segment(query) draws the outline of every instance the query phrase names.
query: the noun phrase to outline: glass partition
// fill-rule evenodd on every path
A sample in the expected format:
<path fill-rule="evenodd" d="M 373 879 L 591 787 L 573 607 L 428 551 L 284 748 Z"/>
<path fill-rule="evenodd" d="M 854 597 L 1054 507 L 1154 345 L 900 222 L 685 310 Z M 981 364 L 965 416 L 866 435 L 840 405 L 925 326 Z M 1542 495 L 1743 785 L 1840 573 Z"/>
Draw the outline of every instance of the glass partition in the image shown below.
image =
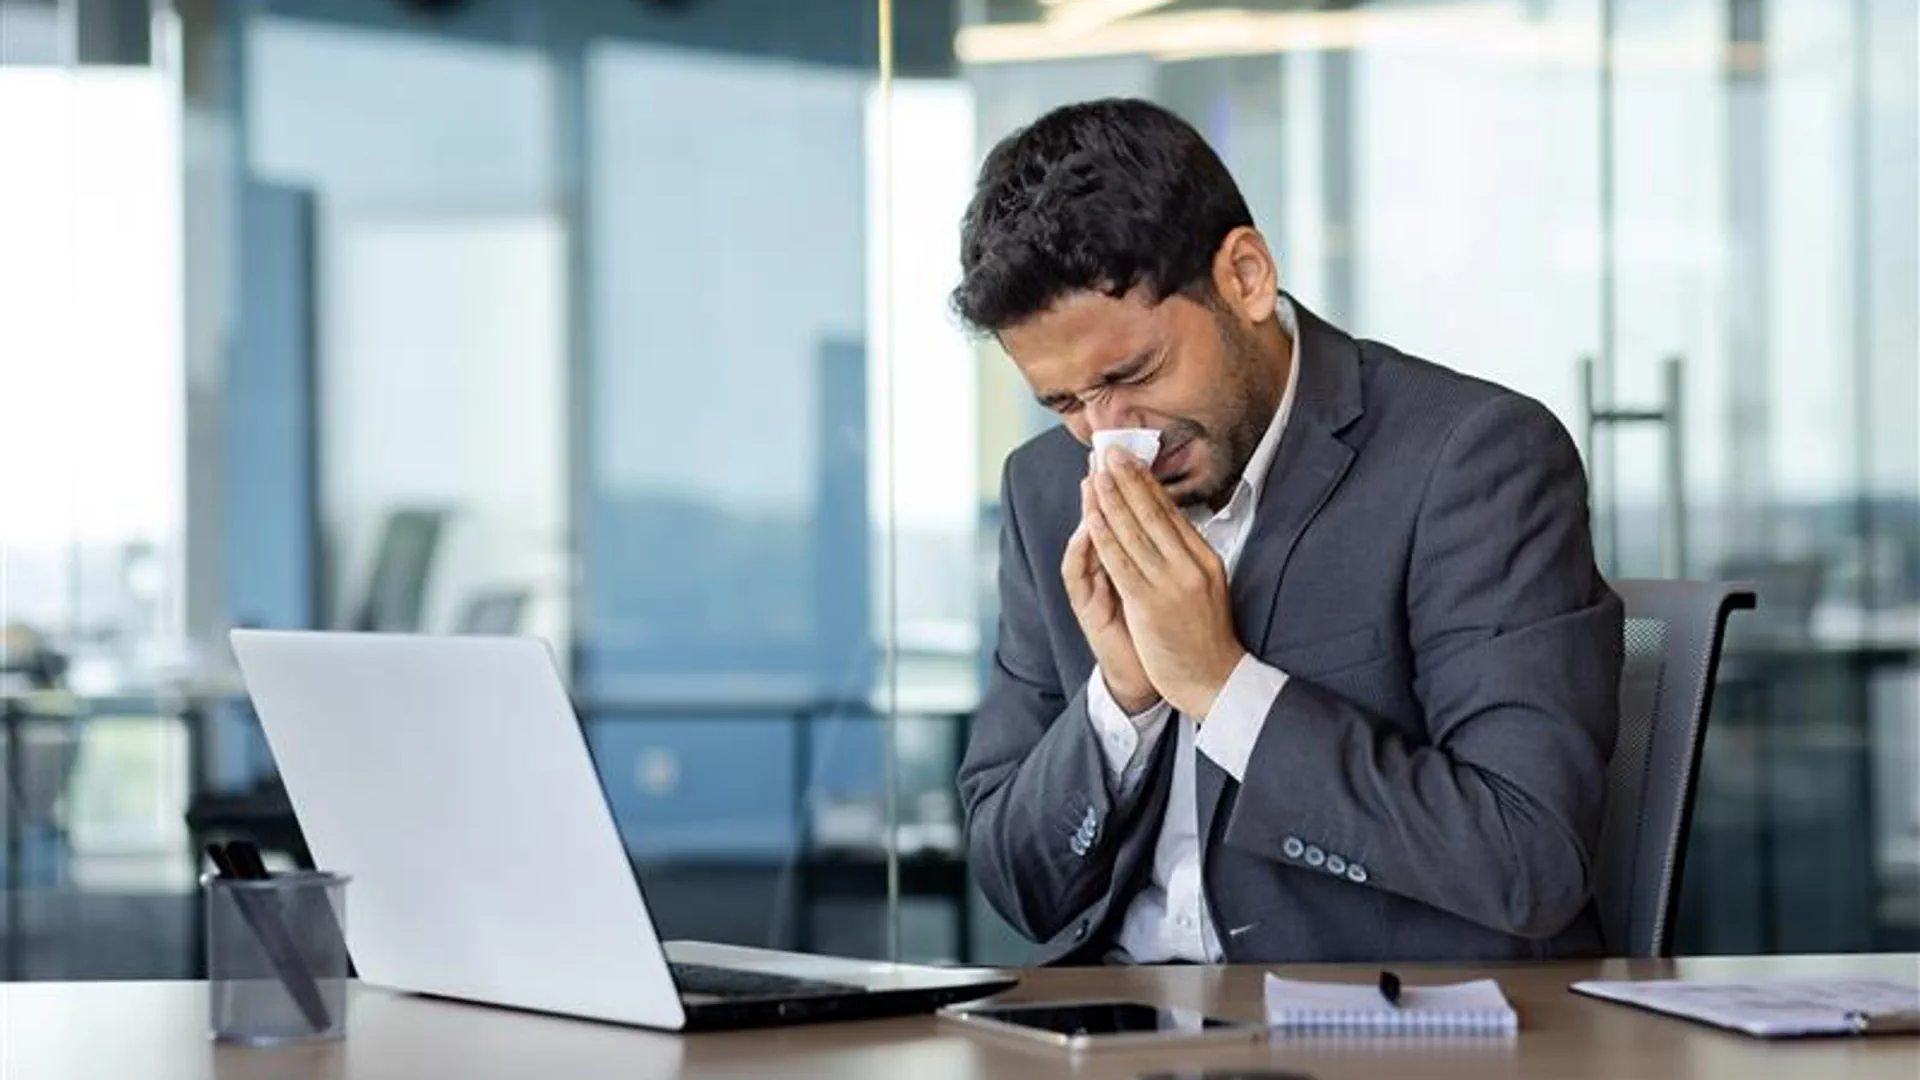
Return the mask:
<path fill-rule="evenodd" d="M 188 909 L 166 899 L 141 907 L 148 895 L 184 896 L 191 877 L 183 865 L 188 740 L 167 706 L 150 695 L 154 674 L 192 659 L 179 643 L 184 604 L 184 388 L 188 375 L 182 337 L 182 108 L 169 70 L 148 62 L 145 19 L 136 23 L 141 40 L 121 40 L 70 3 L 0 5 L 0 254 L 0 979 L 134 975 L 143 970 L 142 952 L 156 934 L 183 938 Z M 97 946 L 88 958 L 69 946 L 83 937 Z"/>
<path fill-rule="evenodd" d="M 876 358 L 884 93 L 879 10 L 838 0 L 684 5 L 579 1 L 471 4 L 39 0 L 0 4 L 0 218 L 7 305 L 0 335 L 0 616 L 7 734 L 28 783 L 8 793 L 4 949 L 7 977 L 182 977 L 200 970 L 193 883 L 201 841 L 245 836 L 283 866 L 313 859 L 224 643 L 231 626 L 537 635 L 555 650 L 619 830 L 663 936 L 948 960 L 967 951 L 956 904 L 912 902 L 905 927 L 890 916 L 894 850 L 945 853 L 905 868 L 956 883 L 951 747 L 964 700 L 899 691 L 890 555 L 912 566 L 920 547 L 893 527 L 897 504 L 919 522 L 919 502 L 894 498 L 887 389 Z M 952 45 L 947 15 L 904 11 L 883 40 L 903 71 L 940 71 Z M 972 662 L 972 595 L 940 593 L 918 638 L 947 669 Z"/>

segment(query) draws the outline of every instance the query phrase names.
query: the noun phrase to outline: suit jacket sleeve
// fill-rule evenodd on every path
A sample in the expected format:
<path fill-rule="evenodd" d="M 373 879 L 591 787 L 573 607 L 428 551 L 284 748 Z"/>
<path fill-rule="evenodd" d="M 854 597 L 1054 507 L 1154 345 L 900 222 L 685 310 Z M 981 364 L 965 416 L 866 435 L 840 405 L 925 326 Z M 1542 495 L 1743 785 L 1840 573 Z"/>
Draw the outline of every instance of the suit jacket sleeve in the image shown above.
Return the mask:
<path fill-rule="evenodd" d="M 968 861 L 975 880 L 995 909 L 1028 938 L 1041 943 L 1056 936 L 1110 890 L 1118 844 L 1147 785 L 1116 783 L 1088 712 L 1086 682 L 1077 683 L 1070 698 L 1063 692 L 1042 612 L 1039 574 L 1056 573 L 1060 553 L 1033 551 L 1021 529 L 1011 459 L 1002 479 L 1003 524 L 1000 539 L 999 632 L 985 696 L 975 718 L 957 780 L 965 816 Z"/>
<path fill-rule="evenodd" d="M 1254 749 L 1223 842 L 1266 858 L 1297 864 L 1301 846 L 1316 846 L 1364 866 L 1366 882 L 1514 935 L 1544 939 L 1564 929 L 1584 908 L 1602 817 L 1606 768 L 1615 737 L 1622 644 L 1622 608 L 1595 568 L 1589 532 L 1586 482 L 1577 454 L 1559 423 L 1538 403 L 1513 395 L 1480 406 L 1452 430 L 1430 473 L 1413 539 L 1406 598 L 1415 692 L 1424 713 L 1426 740 L 1409 739 L 1400 728 L 1307 680 L 1291 678 L 1276 698 Z"/>

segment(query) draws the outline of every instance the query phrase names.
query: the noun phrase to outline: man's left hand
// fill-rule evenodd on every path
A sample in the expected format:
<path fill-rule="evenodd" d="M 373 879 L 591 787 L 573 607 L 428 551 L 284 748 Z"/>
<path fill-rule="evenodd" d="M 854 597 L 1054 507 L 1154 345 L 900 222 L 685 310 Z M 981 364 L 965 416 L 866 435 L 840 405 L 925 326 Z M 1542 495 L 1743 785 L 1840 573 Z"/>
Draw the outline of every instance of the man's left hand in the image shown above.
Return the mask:
<path fill-rule="evenodd" d="M 1146 468 L 1122 450 L 1110 449 L 1105 467 L 1092 480 L 1096 498 L 1087 522 L 1099 558 L 1119 594 L 1128 626 L 1146 676 L 1164 699 L 1196 722 L 1203 720 L 1245 652 L 1234 630 L 1226 571 L 1221 560 Z"/>

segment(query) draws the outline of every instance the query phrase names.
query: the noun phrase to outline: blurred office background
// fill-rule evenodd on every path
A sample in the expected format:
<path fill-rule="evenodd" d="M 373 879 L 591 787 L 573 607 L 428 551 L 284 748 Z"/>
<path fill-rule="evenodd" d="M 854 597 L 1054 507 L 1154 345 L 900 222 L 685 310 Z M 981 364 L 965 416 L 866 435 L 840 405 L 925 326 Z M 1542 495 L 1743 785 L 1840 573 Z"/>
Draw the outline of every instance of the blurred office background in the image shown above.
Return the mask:
<path fill-rule="evenodd" d="M 1003 355 L 958 333 L 945 308 L 972 171 L 993 141 L 1056 103 L 1108 94 L 1147 95 L 1192 119 L 1228 159 L 1300 300 L 1341 325 L 1539 396 L 1580 439 L 1595 481 L 1596 535 L 1609 573 L 1741 577 L 1759 584 L 1762 608 L 1737 620 L 1710 729 L 1678 938 L 1685 953 L 1920 948 L 1920 5 L 1914 0 L 1160 0 L 0 0 L 0 871 L 0 979 L 182 977 L 199 970 L 195 844 L 249 835 L 288 863 L 307 855 L 222 642 L 231 625 L 535 633 L 552 642 L 663 933 L 921 960 L 1015 961 L 1024 950 L 966 884 L 951 778 L 992 636 L 997 467 L 1007 450 L 1048 423 Z"/>

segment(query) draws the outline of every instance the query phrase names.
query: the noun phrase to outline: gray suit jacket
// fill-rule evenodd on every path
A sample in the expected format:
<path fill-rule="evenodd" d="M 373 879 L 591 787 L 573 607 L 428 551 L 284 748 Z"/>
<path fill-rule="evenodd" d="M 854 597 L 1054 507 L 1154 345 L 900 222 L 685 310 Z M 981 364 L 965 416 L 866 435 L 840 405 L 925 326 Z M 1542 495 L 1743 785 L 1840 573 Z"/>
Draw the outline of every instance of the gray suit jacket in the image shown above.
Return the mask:
<path fill-rule="evenodd" d="M 1301 365 L 1294 405 L 1230 589 L 1242 645 L 1288 674 L 1239 784 L 1202 754 L 1196 786 L 1206 891 L 1228 961 L 1489 960 L 1598 953 L 1601 941 L 1589 894 L 1622 665 L 1622 607 L 1594 566 L 1583 467 L 1562 425 L 1533 399 L 1343 333 L 1300 307 Z M 1124 799 L 1111 790 L 1084 696 L 1094 661 L 1070 609 L 1058 568 L 1080 511 L 1077 488 L 1088 454 L 1063 428 L 1052 429 L 1010 454 L 1003 474 L 999 637 L 989 684 L 959 772 L 971 871 L 1003 917 L 1040 945 L 1037 962 L 1096 961 L 1107 953 L 1127 904 L 1147 877 L 1170 786 L 1173 737 L 1160 739 L 1147 778 Z"/>

